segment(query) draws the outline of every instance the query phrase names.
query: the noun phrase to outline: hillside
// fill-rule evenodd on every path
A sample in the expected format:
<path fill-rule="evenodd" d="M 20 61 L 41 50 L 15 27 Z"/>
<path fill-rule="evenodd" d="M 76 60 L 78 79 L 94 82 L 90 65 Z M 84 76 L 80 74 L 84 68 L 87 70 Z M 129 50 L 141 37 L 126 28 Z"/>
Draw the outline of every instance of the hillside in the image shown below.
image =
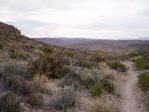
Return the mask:
<path fill-rule="evenodd" d="M 97 53 L 93 53 L 86 51 L 75 50 L 59 47 L 48 45 L 29 38 L 21 34 L 19 30 L 13 26 L 4 23 L 0 23 L 0 92 L 0 112 L 57 112 L 61 112 L 69 110 L 74 112 L 76 111 L 89 112 L 93 110 L 96 102 L 95 96 L 103 96 L 104 98 L 113 97 L 114 86 L 113 82 L 106 79 L 104 74 L 101 74 L 99 70 L 99 63 L 107 58 L 105 56 L 101 56 Z M 102 88 L 101 91 L 99 87 L 97 93 L 94 88 L 98 84 L 100 84 Z M 109 102 L 100 101 L 110 106 Z M 114 99 L 111 99 L 111 102 L 114 102 Z M 105 93 L 108 96 L 104 97 Z M 108 106 L 107 109 L 111 109 Z M 116 107 L 113 108 L 115 111 Z M 102 85 L 104 83 L 107 85 Z"/>

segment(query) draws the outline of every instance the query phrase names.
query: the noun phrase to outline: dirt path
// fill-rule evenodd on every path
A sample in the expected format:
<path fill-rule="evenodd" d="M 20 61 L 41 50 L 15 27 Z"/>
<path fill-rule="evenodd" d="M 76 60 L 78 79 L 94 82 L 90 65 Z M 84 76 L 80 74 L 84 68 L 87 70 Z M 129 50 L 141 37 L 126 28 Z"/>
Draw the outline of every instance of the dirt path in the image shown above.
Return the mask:
<path fill-rule="evenodd" d="M 138 75 L 138 72 L 134 70 L 133 65 L 131 62 L 125 62 L 125 64 L 128 68 L 129 66 L 128 75 L 124 78 L 126 78 L 122 88 L 121 99 L 122 97 L 121 102 L 121 107 L 120 112 L 147 112 L 144 110 L 143 103 L 142 105 L 139 101 L 140 95 L 141 97 L 141 92 L 137 86 L 137 82 L 138 78 L 137 79 Z"/>

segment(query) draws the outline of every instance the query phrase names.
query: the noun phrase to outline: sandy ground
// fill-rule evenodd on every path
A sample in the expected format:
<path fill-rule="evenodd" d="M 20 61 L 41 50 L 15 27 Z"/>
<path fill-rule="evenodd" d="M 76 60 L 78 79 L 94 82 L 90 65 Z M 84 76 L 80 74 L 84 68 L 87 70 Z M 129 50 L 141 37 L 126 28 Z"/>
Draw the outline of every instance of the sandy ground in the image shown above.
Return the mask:
<path fill-rule="evenodd" d="M 140 89 L 137 86 L 137 82 L 138 78 L 137 78 L 139 73 L 133 68 L 133 64 L 130 62 L 125 62 L 126 66 L 129 67 L 128 74 L 127 76 L 126 74 L 125 81 L 122 85 L 121 101 L 121 105 L 120 112 L 148 112 L 146 111 L 145 110 L 144 105 L 141 101 L 140 103 L 141 93 L 142 93 Z"/>

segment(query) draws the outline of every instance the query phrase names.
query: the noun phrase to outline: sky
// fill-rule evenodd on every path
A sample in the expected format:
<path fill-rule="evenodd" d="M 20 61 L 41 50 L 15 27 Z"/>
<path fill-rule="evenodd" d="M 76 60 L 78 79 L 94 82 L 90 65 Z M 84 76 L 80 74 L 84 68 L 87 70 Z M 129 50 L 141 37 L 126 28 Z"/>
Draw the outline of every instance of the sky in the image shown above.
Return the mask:
<path fill-rule="evenodd" d="M 149 0 L 0 0 L 0 21 L 16 26 L 17 28 L 21 30 L 22 34 L 26 35 L 33 38 L 44 37 L 59 37 L 82 38 L 87 38 L 110 39 L 149 39 Z"/>

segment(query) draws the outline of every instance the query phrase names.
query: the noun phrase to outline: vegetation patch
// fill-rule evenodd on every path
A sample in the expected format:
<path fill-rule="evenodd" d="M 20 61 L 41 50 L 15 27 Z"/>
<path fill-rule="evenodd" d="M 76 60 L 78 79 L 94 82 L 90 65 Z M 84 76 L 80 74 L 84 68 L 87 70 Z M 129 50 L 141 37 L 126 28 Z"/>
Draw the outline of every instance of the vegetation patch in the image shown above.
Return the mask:
<path fill-rule="evenodd" d="M 41 99 L 38 95 L 37 93 L 32 93 L 28 95 L 28 99 L 29 97 L 28 102 L 31 106 L 40 106 L 42 104 Z"/>
<path fill-rule="evenodd" d="M 90 61 L 93 61 L 95 63 L 99 63 L 106 60 L 107 59 L 103 56 L 97 53 L 94 53 L 92 56 L 91 54 Z"/>
<path fill-rule="evenodd" d="M 41 56 L 35 60 L 33 60 L 30 64 L 30 71 L 32 75 L 32 77 L 33 77 L 38 74 L 39 75 L 44 75 L 50 78 L 60 78 L 62 76 L 63 70 L 63 58 L 61 54 L 57 54 L 57 53 L 55 54 L 46 54 L 45 56 Z"/>
<path fill-rule="evenodd" d="M 27 74 L 27 69 L 26 65 L 21 63 L 15 62 L 11 62 L 9 63 L 8 63 L 2 66 L 0 70 L 0 72 L 1 78 L 4 83 L 4 87 L 7 88 L 8 88 L 12 90 L 17 93 L 21 94 L 25 94 L 25 95 L 36 91 L 38 88 L 36 84 L 34 83 L 30 83 L 30 82 L 26 80 Z"/>
<path fill-rule="evenodd" d="M 97 100 L 93 108 L 93 112 L 115 112 L 112 106 L 107 103 L 106 101 L 102 100 Z"/>
<path fill-rule="evenodd" d="M 48 45 L 44 44 L 46 45 L 39 46 L 39 50 L 40 50 L 44 53 L 46 54 L 51 53 L 55 50 L 54 49 Z"/>
<path fill-rule="evenodd" d="M 149 54 L 143 54 L 141 58 L 138 58 L 132 61 L 136 62 L 135 63 L 137 69 L 141 70 L 145 69 L 149 69 Z"/>
<path fill-rule="evenodd" d="M 98 96 L 102 94 L 104 89 L 101 83 L 99 82 L 96 83 L 90 86 L 90 90 L 93 96 Z"/>
<path fill-rule="evenodd" d="M 53 105 L 51 106 L 53 106 L 57 109 L 58 109 L 62 110 L 67 111 L 68 108 L 74 106 L 78 101 L 78 95 L 76 91 L 75 91 L 73 87 L 69 86 L 64 86 L 66 87 L 62 88 L 58 96 L 56 97 L 58 98 L 53 99 L 55 100 L 49 103 Z"/>
<path fill-rule="evenodd" d="M 149 72 L 146 72 L 142 74 L 137 78 L 139 78 L 138 81 L 142 89 L 145 91 L 149 90 Z"/>
<path fill-rule="evenodd" d="M 30 56 L 30 55 L 27 51 L 21 50 L 16 50 L 12 49 L 10 52 L 10 57 L 16 59 L 20 59 L 27 60 Z"/>
<path fill-rule="evenodd" d="M 105 79 L 103 79 L 99 81 L 90 86 L 90 90 L 93 96 L 98 96 L 102 94 L 104 90 L 105 91 L 106 91 L 110 93 L 114 92 L 114 85 L 107 80 Z"/>
<path fill-rule="evenodd" d="M 1 43 L 0 44 L 0 49 L 2 49 L 4 45 Z"/>
<path fill-rule="evenodd" d="M 120 72 L 126 72 L 127 70 L 126 65 L 123 64 L 118 61 L 110 61 L 112 62 L 107 62 L 108 66 L 111 68 L 116 70 Z"/>
<path fill-rule="evenodd" d="M 7 93 L 7 94 L 1 97 L 0 102 L 0 112 L 21 112 L 20 107 L 20 103 L 18 99 L 17 100 L 17 96 L 12 93 Z"/>

